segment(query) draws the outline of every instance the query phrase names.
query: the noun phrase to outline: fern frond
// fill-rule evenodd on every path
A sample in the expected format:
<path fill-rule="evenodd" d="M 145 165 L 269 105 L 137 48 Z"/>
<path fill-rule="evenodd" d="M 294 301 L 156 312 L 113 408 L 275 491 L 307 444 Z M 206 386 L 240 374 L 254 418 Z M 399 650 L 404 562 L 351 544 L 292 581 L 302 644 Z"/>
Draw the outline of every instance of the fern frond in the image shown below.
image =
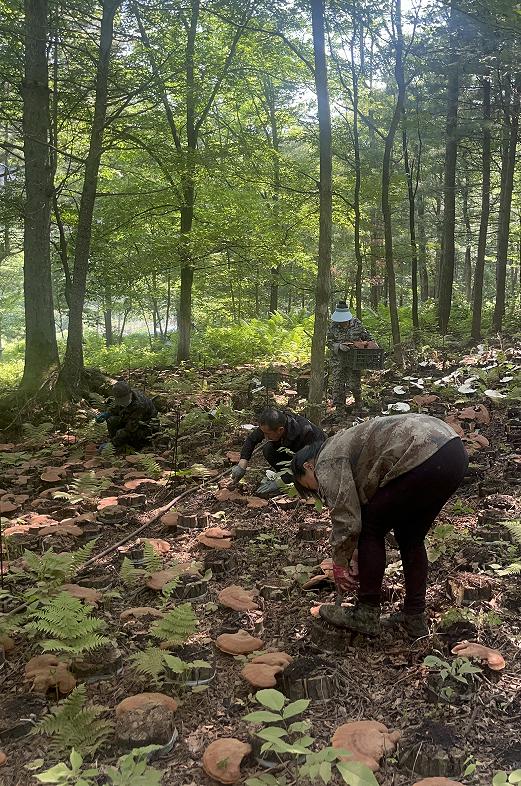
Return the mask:
<path fill-rule="evenodd" d="M 181 644 L 187 641 L 190 636 L 196 631 L 197 625 L 197 619 L 190 603 L 185 603 L 178 606 L 152 625 L 150 631 L 151 636 L 163 642 L 170 642 L 173 644 Z"/>
<path fill-rule="evenodd" d="M 514 562 L 509 565 L 503 569 L 500 573 L 502 575 L 514 575 L 521 574 L 521 562 Z"/>
<path fill-rule="evenodd" d="M 120 567 L 119 576 L 123 584 L 127 587 L 133 587 L 137 585 L 145 574 L 144 569 L 135 568 L 130 559 L 125 556 Z"/>
<path fill-rule="evenodd" d="M 40 643 L 44 651 L 60 652 L 77 655 L 92 651 L 104 645 L 109 643 L 109 639 L 100 633 L 105 627 L 104 621 L 91 616 L 89 609 L 78 599 L 65 592 L 63 592 L 49 600 L 45 601 L 43 606 L 34 610 L 31 620 L 24 626 L 24 630 L 28 633 L 43 639 Z"/>
<path fill-rule="evenodd" d="M 158 647 L 150 646 L 144 650 L 133 654 L 130 659 L 132 667 L 138 674 L 147 676 L 155 686 L 160 686 L 164 680 L 162 678 L 165 667 L 165 652 Z"/>
<path fill-rule="evenodd" d="M 25 443 L 33 445 L 39 445 L 47 440 L 50 433 L 54 428 L 54 424 L 51 422 L 44 422 L 37 425 L 34 425 L 30 423 L 24 423 L 22 427 Z"/>
<path fill-rule="evenodd" d="M 161 467 L 153 455 L 149 454 L 139 454 L 139 464 L 143 469 L 147 477 L 158 479 L 162 476 L 163 472 Z"/>
<path fill-rule="evenodd" d="M 102 459 L 109 462 L 115 462 L 117 454 L 114 446 L 111 442 L 107 442 L 104 446 L 100 454 Z"/>
<path fill-rule="evenodd" d="M 165 584 L 161 592 L 163 600 L 163 607 L 168 603 L 173 592 L 178 586 L 182 577 L 180 575 Z"/>
<path fill-rule="evenodd" d="M 145 572 L 149 575 L 162 569 L 163 565 L 161 558 L 150 543 L 146 539 L 143 543 L 143 553 L 144 557 L 143 561 Z"/>
<path fill-rule="evenodd" d="M 100 717 L 106 711 L 105 707 L 98 705 L 85 706 L 86 696 L 86 686 L 82 684 L 77 687 L 35 727 L 34 732 L 38 734 L 43 734 L 51 737 L 51 748 L 54 753 L 69 752 L 72 747 L 84 756 L 93 756 L 107 740 L 113 731 L 114 725 L 110 720 Z"/>
<path fill-rule="evenodd" d="M 70 488 L 73 493 L 83 498 L 92 499 L 97 498 L 101 495 L 102 491 L 109 487 L 110 481 L 106 478 L 97 478 L 94 470 L 93 470 L 89 472 L 78 476 L 73 479 L 70 485 Z"/>
<path fill-rule="evenodd" d="M 511 534 L 515 541 L 517 543 L 521 545 L 521 519 L 517 519 L 519 520 L 514 520 L 501 522 Z"/>

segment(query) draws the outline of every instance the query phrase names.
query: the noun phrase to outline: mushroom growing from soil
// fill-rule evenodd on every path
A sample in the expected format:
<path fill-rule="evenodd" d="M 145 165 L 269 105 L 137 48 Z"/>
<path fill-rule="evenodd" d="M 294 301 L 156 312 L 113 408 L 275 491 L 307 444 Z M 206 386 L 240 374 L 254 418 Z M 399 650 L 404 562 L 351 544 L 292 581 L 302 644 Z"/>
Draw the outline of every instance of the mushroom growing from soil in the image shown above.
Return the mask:
<path fill-rule="evenodd" d="M 119 703 L 115 708 L 116 724 L 116 735 L 119 741 L 133 747 L 152 744 L 163 745 L 167 744 L 175 731 L 175 714 L 178 704 L 172 697 L 162 693 L 147 692 L 128 697 Z"/>
<path fill-rule="evenodd" d="M 265 688 L 275 687 L 276 683 L 276 675 L 281 672 L 292 662 L 293 658 L 286 653 L 277 651 L 263 654 L 255 657 L 242 669 L 241 675 L 252 687 Z"/>
<path fill-rule="evenodd" d="M 120 621 L 126 621 L 130 619 L 139 619 L 144 617 L 161 618 L 164 616 L 163 612 L 155 608 L 147 606 L 142 607 L 135 607 L 127 609 L 120 614 Z"/>
<path fill-rule="evenodd" d="M 337 728 L 332 739 L 332 747 L 349 751 L 349 756 L 341 757 L 345 761 L 357 761 L 366 765 L 373 771 L 378 770 L 380 759 L 385 755 L 394 751 L 401 735 L 400 731 L 389 731 L 385 725 L 376 721 L 357 721 L 346 723 Z"/>
<path fill-rule="evenodd" d="M 424 778 L 420 781 L 416 781 L 412 786 L 463 786 L 463 784 L 458 781 L 453 781 L 449 778 L 443 778 L 438 775 L 433 778 Z"/>
<path fill-rule="evenodd" d="M 45 694 L 51 688 L 57 688 L 60 693 L 65 695 L 71 692 L 76 686 L 76 680 L 74 676 L 68 669 L 68 664 L 59 660 L 56 656 L 49 654 L 46 654 L 32 658 L 26 665 L 25 670 L 26 679 L 32 682 L 31 690 L 37 693 L 41 693 Z"/>
<path fill-rule="evenodd" d="M 191 563 L 183 563 L 168 569 L 158 571 L 150 575 L 146 583 L 147 587 L 154 590 L 161 591 L 165 585 L 177 578 L 181 575 L 192 574 L 196 577 L 201 578 L 197 571 L 196 567 Z"/>
<path fill-rule="evenodd" d="M 222 738 L 211 743 L 206 749 L 203 755 L 202 763 L 205 773 L 219 782 L 225 784 L 234 784 L 241 778 L 240 766 L 242 761 L 245 756 L 251 753 L 252 749 L 250 745 L 234 738 Z"/>
<path fill-rule="evenodd" d="M 472 642 L 465 640 L 457 644 L 452 648 L 451 652 L 460 657 L 474 657 L 486 662 L 489 668 L 494 671 L 502 671 L 505 667 L 505 661 L 501 653 L 497 650 L 480 644 L 476 642 Z"/>
<path fill-rule="evenodd" d="M 219 527 L 213 527 L 207 529 L 200 533 L 197 537 L 198 542 L 206 547 L 221 550 L 230 549 L 232 544 L 231 537 L 232 533 L 228 530 L 223 529 Z"/>
<path fill-rule="evenodd" d="M 215 643 L 218 649 L 225 653 L 234 655 L 249 654 L 264 647 L 264 642 L 260 639 L 252 636 L 242 629 L 234 634 L 222 634 L 216 639 Z"/>
<path fill-rule="evenodd" d="M 259 606 L 254 600 L 254 596 L 257 594 L 255 590 L 248 590 L 244 589 L 238 585 L 231 585 L 218 592 L 218 600 L 221 605 L 236 611 L 249 611 L 258 610 Z"/>
<path fill-rule="evenodd" d="M 2 751 L 0 751 L 0 766 L 4 765 L 7 760 L 7 758 L 6 754 Z"/>
<path fill-rule="evenodd" d="M 58 589 L 61 591 L 66 592 L 72 596 L 95 606 L 102 600 L 102 594 L 98 591 L 94 589 L 75 584 L 64 584 Z"/>

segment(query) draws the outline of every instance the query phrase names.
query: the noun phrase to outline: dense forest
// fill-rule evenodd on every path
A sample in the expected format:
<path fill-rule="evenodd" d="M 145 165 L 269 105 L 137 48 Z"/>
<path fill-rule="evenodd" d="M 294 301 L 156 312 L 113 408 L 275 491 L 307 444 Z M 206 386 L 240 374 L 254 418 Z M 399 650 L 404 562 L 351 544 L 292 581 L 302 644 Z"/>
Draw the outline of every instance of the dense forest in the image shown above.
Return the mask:
<path fill-rule="evenodd" d="M 84 360 L 114 368 L 142 362 L 146 354 L 179 361 L 246 361 L 284 349 L 300 359 L 309 356 L 312 335 L 315 372 L 321 367 L 328 309 L 336 299 L 346 296 L 354 311 L 375 326 L 381 341 L 400 364 L 404 350 L 436 335 L 472 339 L 514 329 L 519 322 L 521 251 L 521 208 L 516 164 L 520 105 L 519 40 L 521 16 L 508 0 L 445 3 L 299 2 L 72 2 L 30 0 L 2 4 L 1 74 L 0 331 L 4 388 L 17 386 L 23 363 L 22 389 L 33 392 L 59 363 L 58 387 L 68 396 L 80 387 Z"/>

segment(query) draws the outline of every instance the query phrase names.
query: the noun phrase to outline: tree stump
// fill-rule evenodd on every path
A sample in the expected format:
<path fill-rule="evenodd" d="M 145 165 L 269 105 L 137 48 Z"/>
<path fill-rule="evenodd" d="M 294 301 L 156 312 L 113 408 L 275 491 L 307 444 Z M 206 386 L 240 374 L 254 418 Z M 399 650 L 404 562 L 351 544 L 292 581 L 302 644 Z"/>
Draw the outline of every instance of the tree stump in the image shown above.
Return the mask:
<path fill-rule="evenodd" d="M 208 513 L 203 512 L 196 514 L 179 514 L 177 524 L 178 529 L 185 530 L 201 530 L 207 528 L 209 525 L 209 517 Z"/>
<path fill-rule="evenodd" d="M 423 777 L 459 777 L 463 770 L 468 753 L 460 748 L 454 747 L 448 749 L 438 748 L 431 744 L 420 742 L 405 752 L 399 762 L 400 766 L 410 770 L 415 776 L 419 775 Z"/>
<path fill-rule="evenodd" d="M 328 536 L 329 528 L 322 524 L 302 523 L 299 528 L 296 535 L 297 539 L 306 542 L 316 542 Z"/>
<path fill-rule="evenodd" d="M 216 675 L 215 654 L 211 647 L 203 647 L 195 645 L 186 645 L 171 650 L 169 654 L 173 656 L 178 657 L 186 663 L 192 663 L 196 661 L 206 662 L 208 666 L 194 666 L 186 671 L 181 675 L 177 674 L 167 667 L 165 672 L 173 682 L 177 683 L 189 688 L 208 684 L 213 681 Z"/>
<path fill-rule="evenodd" d="M 457 606 L 468 605 L 477 601 L 491 601 L 493 592 L 493 581 L 486 577 L 469 573 L 460 573 L 447 580 L 448 589 Z"/>
<path fill-rule="evenodd" d="M 211 570 L 213 574 L 217 576 L 221 575 L 225 575 L 230 573 L 237 568 L 237 559 L 236 554 L 230 551 L 212 551 L 205 554 L 204 559 L 204 571 Z"/>
<path fill-rule="evenodd" d="M 198 577 L 191 575 L 183 575 L 179 577 L 179 582 L 176 587 L 172 590 L 170 597 L 174 599 L 186 601 L 200 600 L 206 597 L 208 589 L 208 580 L 206 580 L 202 577 Z"/>
<path fill-rule="evenodd" d="M 283 693 L 292 700 L 303 699 L 310 699 L 314 701 L 325 701 L 336 696 L 338 692 L 338 686 L 335 668 L 327 663 L 325 659 L 318 657 L 298 657 L 277 677 Z"/>
<path fill-rule="evenodd" d="M 111 679 L 121 673 L 123 666 L 123 655 L 122 651 L 110 645 L 102 649 L 96 650 L 79 660 L 74 661 L 71 669 L 76 676 L 82 681 L 89 683 L 94 683 L 104 680 Z"/>

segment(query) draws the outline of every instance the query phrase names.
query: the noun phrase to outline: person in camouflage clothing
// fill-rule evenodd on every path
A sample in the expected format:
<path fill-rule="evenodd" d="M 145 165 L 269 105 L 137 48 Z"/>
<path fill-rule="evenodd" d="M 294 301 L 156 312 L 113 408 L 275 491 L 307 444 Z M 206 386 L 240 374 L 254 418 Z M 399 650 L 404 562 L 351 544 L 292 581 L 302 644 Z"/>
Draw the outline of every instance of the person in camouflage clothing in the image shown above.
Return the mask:
<path fill-rule="evenodd" d="M 338 591 L 356 589 L 359 580 L 358 599 L 354 607 L 347 609 L 339 605 L 321 605 L 319 614 L 330 624 L 374 636 L 380 632 L 380 611 L 382 583 L 386 564 L 385 535 L 393 530 L 400 552 L 404 572 L 405 594 L 403 610 L 387 617 L 385 624 L 399 627 L 414 639 L 428 634 L 425 611 L 428 563 L 424 540 L 438 513 L 463 480 L 468 466 L 468 456 L 461 440 L 447 423 L 420 413 L 375 418 L 339 432 L 324 443 L 305 447 L 295 455 L 291 468 L 295 485 L 302 494 L 309 490 L 318 494 L 330 510 L 332 525 L 333 574 Z"/>
<path fill-rule="evenodd" d="M 345 301 L 340 301 L 337 306 L 332 316 L 332 320 L 327 335 L 327 345 L 331 353 L 330 360 L 331 387 L 333 404 L 338 414 L 346 414 L 346 393 L 348 389 L 354 395 L 355 407 L 361 407 L 361 371 L 351 369 L 348 365 L 346 352 L 354 341 L 373 341 L 372 336 L 359 319 L 353 317 Z"/>
<path fill-rule="evenodd" d="M 139 391 L 132 389 L 127 382 L 121 379 L 112 386 L 112 399 L 107 404 L 106 411 L 100 414 L 96 419 L 97 423 L 106 422 L 111 442 L 117 448 L 127 445 L 138 450 L 145 446 L 151 439 L 158 429 L 157 412 L 152 400 Z"/>

